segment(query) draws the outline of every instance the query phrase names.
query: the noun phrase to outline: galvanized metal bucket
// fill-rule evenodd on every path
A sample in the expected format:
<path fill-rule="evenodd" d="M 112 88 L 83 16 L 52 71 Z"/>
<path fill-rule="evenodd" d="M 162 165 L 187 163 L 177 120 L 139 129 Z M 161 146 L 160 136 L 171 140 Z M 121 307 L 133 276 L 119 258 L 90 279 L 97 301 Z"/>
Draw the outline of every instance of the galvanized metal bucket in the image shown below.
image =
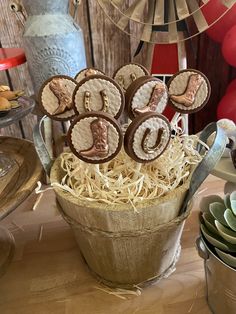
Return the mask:
<path fill-rule="evenodd" d="M 199 237 L 196 241 L 196 243 L 199 255 L 203 258 L 204 262 L 205 275 L 207 292 L 207 301 L 209 306 L 211 310 L 214 314 L 236 314 L 236 270 L 226 264 L 216 256 L 206 243 L 202 237 Z"/>

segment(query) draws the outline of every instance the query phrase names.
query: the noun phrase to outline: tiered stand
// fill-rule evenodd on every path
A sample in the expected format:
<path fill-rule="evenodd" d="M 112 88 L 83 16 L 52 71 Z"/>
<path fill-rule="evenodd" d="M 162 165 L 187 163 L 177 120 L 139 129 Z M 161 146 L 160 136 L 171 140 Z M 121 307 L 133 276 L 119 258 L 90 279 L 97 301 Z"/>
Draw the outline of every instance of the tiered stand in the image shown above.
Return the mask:
<path fill-rule="evenodd" d="M 37 156 L 32 142 L 18 138 L 4 137 L 0 137 L 0 148 L 1 154 L 6 160 L 10 159 L 10 166 L 0 178 L 0 221 L 8 215 L 22 203 L 33 190 L 37 182 L 40 178 L 42 174 L 42 168 Z M 14 239 L 11 233 L 4 227 L 0 227 L 0 275 L 2 275 L 6 270 L 13 257 L 14 251 Z M 0 48 L 0 70 L 5 71 L 8 79 L 9 77 L 8 69 L 18 66 L 26 62 L 24 51 L 22 49 Z M 6 116 L 0 118 L 0 129 L 18 121 L 32 111 L 34 107 L 34 101 L 26 97 L 22 97 L 19 101 L 21 105 L 18 109 L 14 109 Z M 10 85 L 10 79 L 8 83 L 12 90 L 13 89 Z"/>

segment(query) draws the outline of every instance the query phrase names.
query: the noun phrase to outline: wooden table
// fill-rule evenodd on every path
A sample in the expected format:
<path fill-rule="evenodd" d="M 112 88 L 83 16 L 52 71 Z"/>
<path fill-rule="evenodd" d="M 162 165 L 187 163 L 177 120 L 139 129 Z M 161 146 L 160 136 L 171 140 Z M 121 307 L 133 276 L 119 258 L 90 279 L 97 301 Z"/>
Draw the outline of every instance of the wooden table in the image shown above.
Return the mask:
<path fill-rule="evenodd" d="M 126 294 L 119 297 L 108 293 L 115 292 L 99 284 L 88 271 L 81 257 L 71 230 L 58 214 L 54 194 L 52 190 L 45 192 L 36 210 L 31 210 L 37 197 L 34 193 L 15 211 L 4 220 L 4 224 L 13 232 L 16 242 L 16 253 L 14 259 L 7 272 L 0 280 L 0 313 L 7 314 L 113 314 L 211 314 L 205 299 L 205 283 L 203 265 L 203 260 L 199 257 L 195 247 L 195 240 L 198 234 L 198 203 L 203 195 L 222 193 L 225 181 L 212 176 L 210 176 L 201 187 L 195 198 L 193 211 L 185 226 L 182 239 L 182 251 L 180 260 L 177 265 L 176 272 L 166 279 L 143 290 L 140 296 Z"/>

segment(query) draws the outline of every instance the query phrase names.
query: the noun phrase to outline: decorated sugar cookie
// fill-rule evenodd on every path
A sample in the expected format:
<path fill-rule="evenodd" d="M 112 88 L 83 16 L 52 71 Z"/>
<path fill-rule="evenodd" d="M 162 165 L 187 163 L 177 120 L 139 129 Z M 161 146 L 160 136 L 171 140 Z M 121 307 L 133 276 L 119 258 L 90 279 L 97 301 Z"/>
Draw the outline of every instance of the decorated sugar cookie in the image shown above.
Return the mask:
<path fill-rule="evenodd" d="M 68 141 L 71 149 L 74 154 L 80 159 L 86 162 L 91 163 L 98 164 L 106 162 L 112 159 L 117 155 L 120 150 L 122 146 L 123 138 L 122 134 L 121 129 L 117 121 L 108 114 L 99 112 L 93 112 L 89 113 L 84 113 L 78 116 L 72 124 L 69 130 L 68 135 Z"/>
<path fill-rule="evenodd" d="M 75 76 L 75 80 L 78 82 L 79 82 L 85 78 L 90 76 L 93 75 L 104 75 L 106 74 L 102 71 L 95 68 L 87 68 L 82 70 Z"/>
<path fill-rule="evenodd" d="M 169 121 L 162 115 L 155 113 L 146 113 L 142 115 L 135 118 L 129 126 L 126 132 L 124 139 L 124 145 L 126 153 L 133 159 L 138 162 L 143 163 L 150 162 L 154 160 L 160 156 L 164 152 L 168 145 L 171 137 L 171 130 Z"/>
<path fill-rule="evenodd" d="M 39 101 L 41 109 L 44 113 L 53 119 L 58 120 L 68 120 L 72 119 L 75 115 L 72 102 L 72 98 L 76 85 L 76 81 L 68 76 L 59 75 L 52 77 L 43 84 L 40 90 L 39 95 Z"/>
<path fill-rule="evenodd" d="M 130 85 L 126 92 L 125 99 L 126 97 L 126 108 L 130 119 L 134 119 L 137 116 L 147 112 L 162 113 L 167 105 L 168 99 L 168 90 L 165 84 L 160 80 L 154 77 L 150 76 L 145 76 L 138 79 Z"/>
<path fill-rule="evenodd" d="M 124 96 L 122 91 L 118 84 L 112 79 L 106 76 L 98 75 L 92 75 L 82 80 L 77 86 L 74 93 L 73 98 L 73 105 L 75 110 L 77 114 L 81 114 L 86 112 L 97 111 L 105 112 L 109 114 L 117 119 L 121 114 L 123 110 L 124 106 Z"/>
<path fill-rule="evenodd" d="M 191 69 L 187 69 L 179 72 L 172 77 L 168 83 L 170 100 L 172 105 L 176 111 L 183 113 L 189 113 L 196 112 L 203 108 L 207 103 L 210 96 L 211 89 L 210 84 L 206 76 L 202 73 L 196 70 Z"/>
<path fill-rule="evenodd" d="M 147 75 L 150 75 L 149 71 L 146 68 L 139 64 L 133 63 L 129 63 L 117 69 L 113 76 L 114 80 L 118 83 L 124 92 L 127 90 L 131 83 L 140 77 Z"/>

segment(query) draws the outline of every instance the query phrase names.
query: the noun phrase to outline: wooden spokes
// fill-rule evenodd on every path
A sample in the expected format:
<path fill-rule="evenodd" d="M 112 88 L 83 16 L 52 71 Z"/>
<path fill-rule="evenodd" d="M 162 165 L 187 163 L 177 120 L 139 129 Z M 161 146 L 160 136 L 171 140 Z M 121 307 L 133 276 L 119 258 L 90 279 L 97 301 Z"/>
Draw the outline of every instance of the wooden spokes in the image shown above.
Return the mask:
<path fill-rule="evenodd" d="M 222 4 L 225 5 L 225 12 L 217 17 L 215 21 L 208 23 L 206 18 L 205 18 L 203 9 L 211 0 L 205 0 L 200 2 L 196 0 L 137 0 L 129 1 L 129 5 L 126 0 L 97 0 L 97 1 L 107 16 L 116 26 L 127 34 L 132 35 L 132 29 L 136 28 L 140 34 L 140 39 L 147 42 L 158 43 L 170 43 L 185 40 L 195 36 L 207 29 L 220 19 L 236 2 L 236 0 L 221 0 Z M 163 32 L 168 32 L 168 36 L 159 36 L 158 33 Z M 186 31 L 185 37 L 179 35 L 179 31 Z M 191 30 L 186 26 L 191 22 Z"/>

